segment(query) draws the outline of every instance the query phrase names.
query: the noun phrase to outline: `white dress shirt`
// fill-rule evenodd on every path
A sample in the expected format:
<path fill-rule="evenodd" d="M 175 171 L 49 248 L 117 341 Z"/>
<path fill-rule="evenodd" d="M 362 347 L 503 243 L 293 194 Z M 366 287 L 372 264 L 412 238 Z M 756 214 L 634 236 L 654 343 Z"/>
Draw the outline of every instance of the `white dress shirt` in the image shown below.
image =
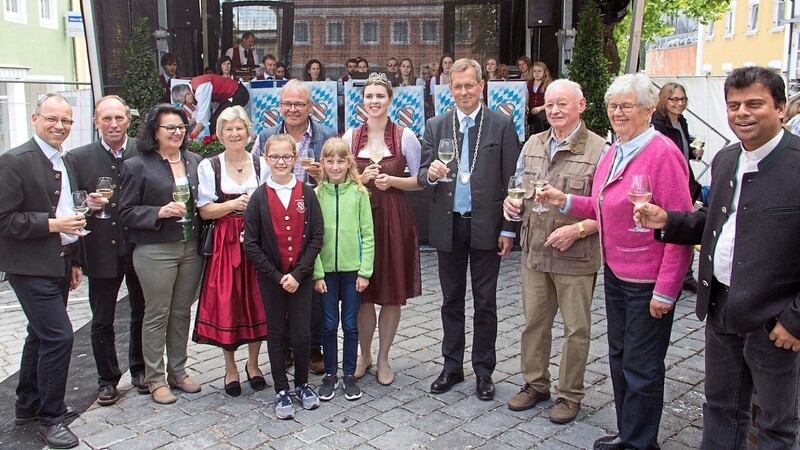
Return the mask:
<path fill-rule="evenodd" d="M 56 218 L 68 217 L 74 215 L 72 194 L 69 175 L 63 160 L 63 150 L 55 148 L 42 139 L 38 135 L 34 135 L 34 139 L 42 150 L 44 154 L 50 161 L 54 170 L 62 173 L 60 178 L 61 184 L 60 193 L 55 214 Z M 76 235 L 60 233 L 62 247 L 75 242 L 80 238 Z"/>

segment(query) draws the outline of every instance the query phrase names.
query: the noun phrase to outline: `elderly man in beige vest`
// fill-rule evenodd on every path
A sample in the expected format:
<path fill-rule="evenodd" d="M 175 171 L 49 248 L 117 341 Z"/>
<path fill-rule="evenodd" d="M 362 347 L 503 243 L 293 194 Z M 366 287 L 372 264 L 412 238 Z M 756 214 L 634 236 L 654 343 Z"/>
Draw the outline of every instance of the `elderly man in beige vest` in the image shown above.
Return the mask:
<path fill-rule="evenodd" d="M 520 392 L 509 401 L 508 406 L 513 411 L 527 410 L 539 403 L 550 399 L 551 378 L 549 369 L 554 317 L 559 309 L 563 319 L 565 336 L 559 368 L 559 382 L 555 389 L 556 399 L 550 411 L 550 420 L 556 423 L 570 423 L 576 416 L 585 393 L 584 375 L 589 350 L 592 294 L 601 259 L 596 223 L 592 220 L 581 220 L 563 214 L 552 205 L 545 211 L 536 207 L 534 190 L 527 186 L 525 198 L 521 200 L 505 199 L 504 211 L 507 218 L 520 213 L 523 217 L 521 224 L 522 266 L 522 295 L 525 324 L 521 338 L 521 370 L 525 383 Z M 603 138 L 588 130 L 579 117 L 587 105 L 579 84 L 568 80 L 557 80 L 549 85 L 545 94 L 545 111 L 552 129 L 531 136 L 524 146 L 518 161 L 518 174 L 523 173 L 528 180 L 543 179 L 556 188 L 577 195 L 590 195 L 596 165 L 607 144 Z"/>

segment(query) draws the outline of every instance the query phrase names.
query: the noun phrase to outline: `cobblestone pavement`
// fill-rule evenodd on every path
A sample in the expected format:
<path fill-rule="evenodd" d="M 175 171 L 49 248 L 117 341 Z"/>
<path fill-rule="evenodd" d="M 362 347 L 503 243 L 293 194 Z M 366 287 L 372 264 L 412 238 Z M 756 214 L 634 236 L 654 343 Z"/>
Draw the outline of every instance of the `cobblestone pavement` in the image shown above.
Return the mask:
<path fill-rule="evenodd" d="M 428 393 L 429 385 L 441 370 L 440 344 L 442 333 L 439 312 L 440 296 L 435 252 L 422 252 L 423 296 L 408 301 L 391 355 L 396 381 L 387 388 L 377 383 L 374 367 L 359 383 L 365 395 L 359 400 L 349 403 L 339 390 L 333 400 L 312 411 L 304 411 L 295 402 L 296 419 L 286 421 L 275 419 L 272 388 L 256 393 L 243 381 L 241 397 L 231 399 L 222 391 L 223 361 L 220 349 L 190 342 L 188 372 L 204 388 L 200 394 L 180 394 L 177 404 L 159 405 L 130 389 L 129 376 L 124 375 L 120 388 L 127 392 L 117 404 L 108 407 L 92 406 L 71 424 L 71 428 L 82 440 L 80 448 L 142 449 L 263 448 L 287 449 L 306 448 L 406 449 L 511 448 L 571 449 L 590 448 L 595 439 L 615 430 L 615 413 L 607 359 L 606 324 L 602 280 L 600 275 L 592 304 L 592 340 L 586 376 L 587 393 L 576 421 L 561 426 L 548 421 L 549 400 L 526 412 L 511 412 L 505 404 L 523 384 L 519 371 L 519 337 L 524 320 L 521 311 L 519 277 L 519 251 L 504 259 L 498 285 L 498 310 L 497 367 L 493 377 L 497 388 L 496 400 L 485 402 L 475 399 L 475 379 L 468 360 L 465 364 L 466 381 L 442 396 Z M 694 317 L 694 295 L 678 303 L 667 360 L 667 379 L 660 437 L 664 450 L 698 448 L 700 439 L 704 373 L 703 358 L 704 345 L 703 324 Z M 26 321 L 7 282 L 0 284 L 0 381 L 17 371 Z M 85 283 L 71 295 L 69 310 L 75 330 L 87 324 L 90 317 Z M 561 319 L 556 317 L 551 371 L 556 377 L 563 337 Z M 261 366 L 270 382 L 265 344 L 262 349 Z M 238 366 L 242 367 L 247 354 L 244 349 L 237 352 Z M 471 343 L 471 320 L 467 320 L 467 344 Z M 322 378 L 311 374 L 310 383 L 318 385 Z M 468 316 L 472 315 L 471 295 L 468 291 Z"/>

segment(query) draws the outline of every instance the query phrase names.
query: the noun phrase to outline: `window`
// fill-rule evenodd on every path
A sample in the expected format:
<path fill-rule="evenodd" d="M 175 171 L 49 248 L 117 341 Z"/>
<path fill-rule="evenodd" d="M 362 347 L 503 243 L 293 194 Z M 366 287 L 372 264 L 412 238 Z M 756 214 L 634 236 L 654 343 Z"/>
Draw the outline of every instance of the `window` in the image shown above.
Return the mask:
<path fill-rule="evenodd" d="M 26 0 L 3 0 L 4 12 L 4 19 L 9 22 L 14 22 L 23 24 L 27 23 L 26 4 Z"/>
<path fill-rule="evenodd" d="M 56 19 L 57 13 L 56 9 L 57 5 L 56 0 L 39 0 L 39 23 L 41 27 L 58 29 L 58 23 Z"/>
<path fill-rule="evenodd" d="M 326 45 L 344 45 L 344 24 L 342 21 L 332 20 L 326 22 L 325 33 L 325 41 Z"/>
<path fill-rule="evenodd" d="M 733 10 L 734 5 L 732 5 L 730 10 L 726 12 L 725 21 L 725 36 L 732 36 L 734 33 L 735 11 Z"/>
<path fill-rule="evenodd" d="M 757 31 L 759 6 L 758 0 L 750 0 L 748 7 L 748 13 L 747 32 L 753 32 Z"/>
<path fill-rule="evenodd" d="M 784 25 L 785 0 L 775 0 L 774 5 L 773 17 L 772 22 L 772 28 L 778 28 Z"/>
<path fill-rule="evenodd" d="M 310 25 L 308 21 L 296 21 L 294 24 L 294 44 L 299 45 L 310 45 Z"/>
<path fill-rule="evenodd" d="M 706 25 L 706 29 L 705 33 L 707 39 L 710 39 L 714 37 L 714 28 L 715 22 L 712 21 L 707 24 Z"/>
<path fill-rule="evenodd" d="M 379 43 L 379 22 L 375 20 L 365 20 L 361 22 L 361 45 L 375 45 Z"/>
<path fill-rule="evenodd" d="M 454 37 L 456 44 L 467 45 L 471 44 L 472 41 L 471 36 L 471 21 L 467 19 L 461 19 L 455 21 L 455 30 Z"/>
<path fill-rule="evenodd" d="M 420 26 L 420 44 L 439 44 L 439 22 L 436 20 L 422 20 Z"/>
<path fill-rule="evenodd" d="M 391 21 L 391 44 L 396 45 L 408 45 L 410 42 L 410 27 L 408 21 Z"/>

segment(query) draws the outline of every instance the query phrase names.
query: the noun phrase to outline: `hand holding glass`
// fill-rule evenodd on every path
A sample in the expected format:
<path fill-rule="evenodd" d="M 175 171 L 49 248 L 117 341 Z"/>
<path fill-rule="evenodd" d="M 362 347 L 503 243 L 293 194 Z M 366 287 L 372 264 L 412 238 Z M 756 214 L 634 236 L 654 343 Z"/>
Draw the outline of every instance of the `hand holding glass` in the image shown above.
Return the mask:
<path fill-rule="evenodd" d="M 113 196 L 114 188 L 111 177 L 99 177 L 97 186 L 96 193 L 101 194 L 105 199 L 109 199 Z M 105 203 L 102 208 L 100 213 L 95 216 L 96 218 L 101 219 L 107 219 L 111 217 L 111 215 L 105 211 Z"/>
<path fill-rule="evenodd" d="M 191 196 L 188 184 L 177 184 L 174 186 L 173 197 L 173 201 L 186 204 L 189 200 Z M 184 223 L 191 222 L 191 220 L 185 217 L 180 217 L 182 218 L 176 221 L 179 223 Z"/>
<path fill-rule="evenodd" d="M 539 214 L 549 211 L 549 207 L 544 204 L 538 200 L 538 195 L 543 191 L 544 187 L 548 184 L 547 180 L 546 175 L 541 172 L 534 172 L 532 177 L 529 182 L 531 182 L 536 196 L 537 194 L 536 206 L 531 210 Z"/>
<path fill-rule="evenodd" d="M 73 210 L 76 215 L 85 215 L 89 211 L 88 202 L 88 193 L 84 190 L 77 190 L 72 192 L 73 202 Z M 80 236 L 84 236 L 90 233 L 91 231 L 81 228 L 77 230 L 77 231 Z"/>
<path fill-rule="evenodd" d="M 370 160 L 375 164 L 379 164 L 384 157 L 386 147 L 384 142 L 378 139 L 373 139 L 370 143 L 368 148 L 368 152 Z"/>
<path fill-rule="evenodd" d="M 455 154 L 455 143 L 453 139 L 441 139 L 439 143 L 438 150 L 438 159 L 447 165 L 454 160 Z M 446 175 L 438 180 L 440 182 L 453 182 L 449 175 Z"/>
<path fill-rule="evenodd" d="M 646 204 L 652 199 L 652 191 L 650 177 L 647 175 L 633 175 L 629 183 L 628 196 L 629 199 L 637 208 Z M 629 231 L 636 232 L 649 232 L 650 230 L 643 227 L 638 222 L 635 227 L 629 229 Z"/>
<path fill-rule="evenodd" d="M 520 172 L 517 175 L 510 177 L 508 188 L 508 196 L 514 200 L 522 200 L 524 196 L 526 191 L 523 182 L 523 176 Z M 510 221 L 518 222 L 524 220 L 520 212 L 514 215 L 509 217 Z"/>

